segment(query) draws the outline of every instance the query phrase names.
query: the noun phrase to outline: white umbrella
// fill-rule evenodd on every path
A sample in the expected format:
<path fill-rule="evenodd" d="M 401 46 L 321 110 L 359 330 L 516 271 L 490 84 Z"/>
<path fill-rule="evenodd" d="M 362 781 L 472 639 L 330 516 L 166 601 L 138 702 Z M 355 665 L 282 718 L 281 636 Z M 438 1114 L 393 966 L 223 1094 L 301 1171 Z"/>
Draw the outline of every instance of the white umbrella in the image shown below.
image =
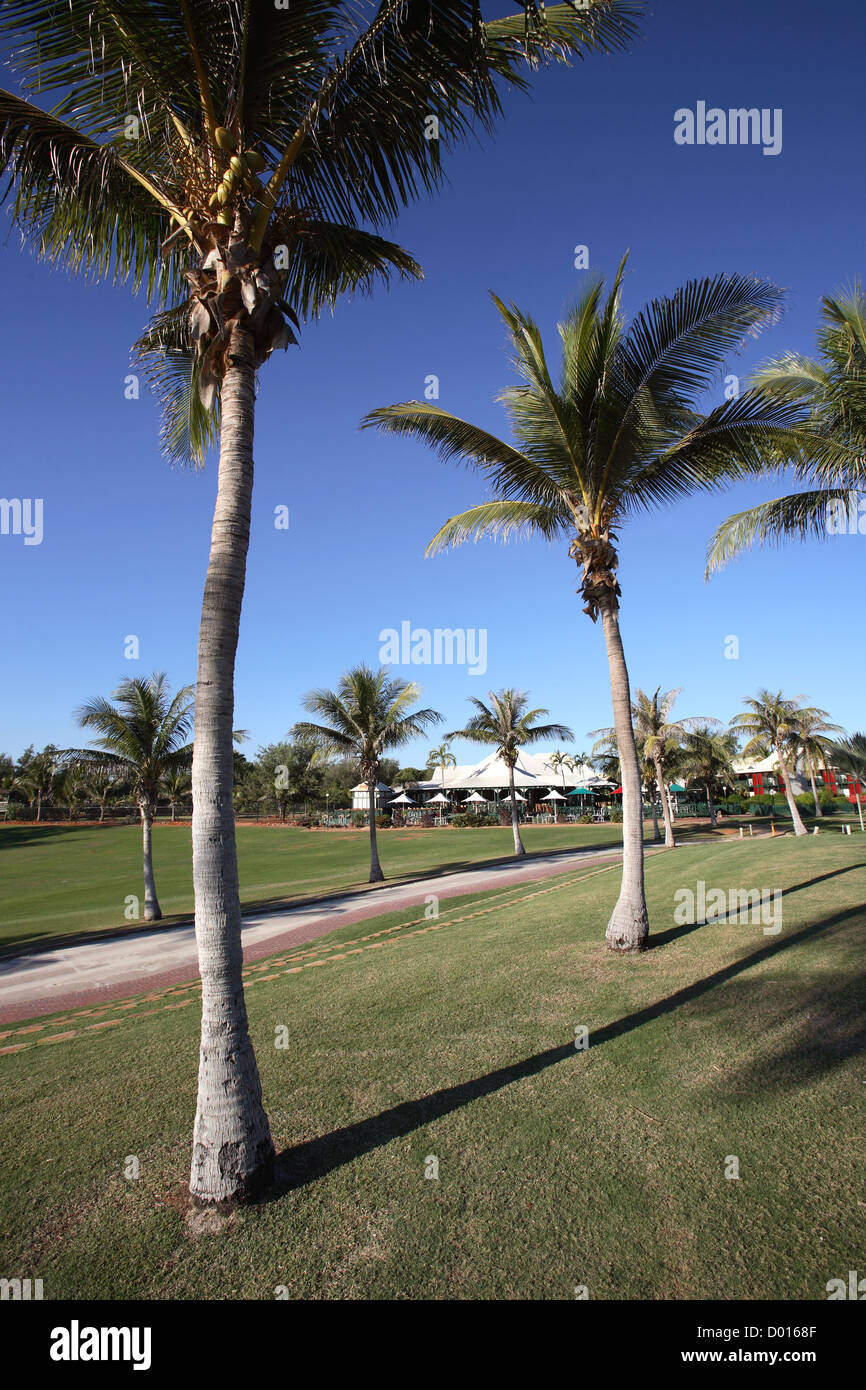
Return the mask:
<path fill-rule="evenodd" d="M 485 802 L 486 799 L 476 791 L 471 794 L 464 802 L 463 804 Z"/>
<path fill-rule="evenodd" d="M 546 796 L 540 798 L 540 800 L 553 802 L 558 801 L 564 801 L 566 798 L 554 789 L 551 789 Z M 554 809 L 554 820 L 557 824 L 557 814 L 555 806 Z"/>
<path fill-rule="evenodd" d="M 518 802 L 526 802 L 527 798 L 522 795 L 518 790 L 515 794 L 514 800 Z M 512 799 L 510 795 L 507 795 L 502 798 L 505 802 L 506 801 L 510 802 Z"/>
<path fill-rule="evenodd" d="M 438 792 L 428 800 L 428 805 L 433 804 L 438 804 L 440 807 L 445 804 L 448 804 L 449 798 L 441 792 Z M 439 819 L 442 824 L 442 813 L 440 809 Z"/>
<path fill-rule="evenodd" d="M 389 805 L 393 806 L 398 805 L 415 804 L 412 798 L 409 797 L 406 793 L 402 793 L 401 795 L 393 799 Z"/>

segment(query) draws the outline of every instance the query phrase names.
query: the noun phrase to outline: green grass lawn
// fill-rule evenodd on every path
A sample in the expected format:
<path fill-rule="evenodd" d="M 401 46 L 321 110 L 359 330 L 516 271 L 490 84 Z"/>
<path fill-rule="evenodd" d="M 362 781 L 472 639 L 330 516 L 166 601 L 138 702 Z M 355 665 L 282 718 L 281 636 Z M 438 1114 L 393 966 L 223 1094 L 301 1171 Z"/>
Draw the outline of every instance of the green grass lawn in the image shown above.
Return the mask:
<path fill-rule="evenodd" d="M 124 919 L 125 899 L 133 894 L 143 901 L 140 829 L 135 826 L 80 827 L 70 826 L 0 826 L 0 949 L 50 943 L 55 937 L 102 929 L 142 925 Z M 239 826 L 237 832 L 242 901 L 249 904 L 364 887 L 369 874 L 369 839 L 367 833 L 354 831 L 312 832 L 296 828 Z M 461 867 L 512 853 L 511 829 L 453 829 L 388 830 L 379 834 L 380 856 L 388 880 Z M 193 907 L 190 827 L 162 825 L 153 829 L 154 857 L 158 896 L 166 919 L 192 913 Z M 528 853 L 621 842 L 621 827 L 609 825 L 529 827 L 524 833 Z"/>
<path fill-rule="evenodd" d="M 185 1201 L 195 1097 L 198 1012 L 195 990 L 40 1023 L 38 1032 L 11 1032 L 0 1044 L 27 1047 L 0 1057 L 0 1224 L 4 1275 L 43 1278 L 45 1298 L 271 1298 L 284 1285 L 292 1298 L 572 1298 L 579 1284 L 595 1299 L 826 1299 L 825 1283 L 862 1267 L 866 1230 L 862 1172 L 866 847 L 858 840 L 826 837 L 692 845 L 646 862 L 654 948 L 638 958 L 617 958 L 604 949 L 603 932 L 620 874 L 586 867 L 560 879 L 443 903 L 438 922 L 418 911 L 367 921 L 248 969 L 251 1024 L 280 1162 L 282 1186 L 257 1205 L 224 1216 L 188 1212 Z M 760 924 L 727 922 L 694 928 L 674 925 L 674 892 L 700 880 L 710 887 L 783 889 L 783 930 L 766 937 Z M 573 1047 L 578 1024 L 590 1029 L 589 1050 Z M 123 1177 L 129 1155 L 139 1159 L 140 1178 Z M 724 1177 L 730 1155 L 739 1160 L 739 1181 Z M 438 1181 L 423 1176 L 430 1156 L 438 1158 Z M 288 1028 L 288 1049 L 274 1047 L 279 1027 Z"/>

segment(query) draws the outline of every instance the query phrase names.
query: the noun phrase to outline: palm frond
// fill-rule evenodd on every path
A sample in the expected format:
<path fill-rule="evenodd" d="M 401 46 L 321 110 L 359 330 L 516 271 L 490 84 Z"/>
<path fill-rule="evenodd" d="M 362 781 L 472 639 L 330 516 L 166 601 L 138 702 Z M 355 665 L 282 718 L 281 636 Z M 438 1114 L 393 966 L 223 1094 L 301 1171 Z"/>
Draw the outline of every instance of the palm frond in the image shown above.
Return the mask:
<path fill-rule="evenodd" d="M 834 507 L 841 507 L 847 513 L 849 493 L 841 489 L 822 489 L 800 492 L 772 500 L 733 515 L 718 527 L 708 546 L 706 576 L 722 569 L 737 555 L 758 545 L 780 545 L 791 538 L 824 540 L 828 534 L 828 522 Z"/>
<path fill-rule="evenodd" d="M 203 402 L 200 388 L 202 359 L 196 354 L 188 304 L 183 304 L 156 316 L 132 349 L 133 362 L 142 367 L 156 398 L 160 415 L 160 438 L 163 452 L 172 464 L 191 464 L 203 466 L 207 452 L 218 437 L 220 413 L 218 389 L 209 409 Z"/>
<path fill-rule="evenodd" d="M 549 540 L 568 534 L 568 518 L 560 512 L 544 504 L 521 501 L 494 500 L 474 507 L 449 519 L 432 538 L 424 553 L 429 556 L 470 541 L 476 541 L 483 537 L 503 541 L 529 534 L 536 533 Z"/>

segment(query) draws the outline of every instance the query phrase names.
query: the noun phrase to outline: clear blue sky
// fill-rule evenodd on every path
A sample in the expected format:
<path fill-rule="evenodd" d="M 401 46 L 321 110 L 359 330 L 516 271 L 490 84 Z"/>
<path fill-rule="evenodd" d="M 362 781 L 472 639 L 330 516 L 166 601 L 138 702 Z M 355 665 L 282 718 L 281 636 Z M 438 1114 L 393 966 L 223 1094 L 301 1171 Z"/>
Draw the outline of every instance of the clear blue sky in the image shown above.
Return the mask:
<path fill-rule="evenodd" d="M 395 235 L 423 263 L 426 279 L 340 305 L 334 316 L 304 328 L 301 345 L 265 364 L 258 403 L 253 531 L 237 670 L 236 724 L 252 731 L 247 753 L 286 734 L 311 686 L 334 684 L 348 664 L 378 661 L 380 631 L 409 619 L 414 627 L 486 628 L 489 670 L 481 678 L 456 667 L 394 667 L 395 674 L 417 679 L 449 729 L 466 719 L 466 697 L 508 684 L 524 687 L 587 747 L 587 731 L 612 722 L 602 633 L 581 612 L 574 562 L 544 543 L 481 544 L 425 561 L 424 546 L 443 520 L 483 495 L 481 478 L 443 465 L 423 448 L 357 429 L 372 407 L 423 395 L 427 375 L 440 378 L 440 403 L 499 432 L 506 428 L 494 394 L 510 380 L 501 326 L 487 292 L 513 299 L 539 320 L 553 349 L 556 319 L 581 286 L 572 248 L 587 243 L 592 266 L 610 275 L 628 247 L 627 310 L 691 277 L 732 270 L 771 278 L 789 290 L 788 314 L 731 371 L 789 349 L 812 352 L 821 298 L 864 272 L 862 155 L 866 115 L 856 61 L 866 29 L 860 0 L 820 7 L 798 0 L 731 0 L 724 6 L 659 0 L 632 52 L 537 74 L 531 97 L 506 94 L 506 113 L 495 137 L 450 155 L 444 192 L 405 211 Z M 159 454 L 154 403 L 123 399 L 129 347 L 148 318 L 144 299 L 51 272 L 20 249 L 14 232 L 0 248 L 4 298 L 2 496 L 44 498 L 44 543 L 25 548 L 21 537 L 0 536 L 4 625 L 0 748 L 16 756 L 27 743 L 79 743 L 73 710 L 130 674 L 165 669 L 175 685 L 194 680 L 197 627 L 216 481 L 214 460 L 198 475 L 170 469 Z M 849 729 L 863 728 L 862 580 L 866 537 L 849 537 L 746 556 L 708 584 L 702 579 L 706 539 L 728 513 L 774 492 L 769 484 L 695 499 L 631 523 L 621 537 L 622 626 L 633 686 L 683 687 L 678 712 L 730 719 L 760 684 L 807 696 Z M 681 147 L 674 143 L 674 111 L 703 101 L 709 106 L 783 109 L 783 152 L 772 158 L 756 147 Z M 127 634 L 140 637 L 141 661 L 123 659 Z M 273 510 L 290 507 L 290 530 L 274 530 Z M 725 660 L 725 638 L 739 637 L 740 659 Z M 406 751 L 405 762 L 424 762 L 428 741 Z M 478 751 L 457 745 L 461 762 Z"/>

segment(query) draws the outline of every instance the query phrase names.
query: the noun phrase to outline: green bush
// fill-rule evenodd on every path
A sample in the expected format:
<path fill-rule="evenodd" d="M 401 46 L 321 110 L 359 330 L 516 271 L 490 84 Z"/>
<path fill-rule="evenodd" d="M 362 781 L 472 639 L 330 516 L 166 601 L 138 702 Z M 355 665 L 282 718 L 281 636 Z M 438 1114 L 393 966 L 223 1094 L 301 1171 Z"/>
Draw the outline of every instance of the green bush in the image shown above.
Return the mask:
<path fill-rule="evenodd" d="M 610 822 L 620 824 L 623 820 L 623 812 L 621 806 L 611 806 L 609 816 Z"/>
<path fill-rule="evenodd" d="M 378 813 L 376 816 L 376 825 L 378 829 L 384 829 L 393 827 L 391 817 L 388 813 Z"/>
<path fill-rule="evenodd" d="M 363 827 L 367 822 L 368 817 L 366 812 L 358 810 L 353 810 L 351 819 L 352 821 L 352 825 L 357 828 Z"/>
<path fill-rule="evenodd" d="M 593 824 L 593 815 L 590 813 L 584 813 L 580 815 L 579 814 L 577 822 L 579 824 Z"/>

